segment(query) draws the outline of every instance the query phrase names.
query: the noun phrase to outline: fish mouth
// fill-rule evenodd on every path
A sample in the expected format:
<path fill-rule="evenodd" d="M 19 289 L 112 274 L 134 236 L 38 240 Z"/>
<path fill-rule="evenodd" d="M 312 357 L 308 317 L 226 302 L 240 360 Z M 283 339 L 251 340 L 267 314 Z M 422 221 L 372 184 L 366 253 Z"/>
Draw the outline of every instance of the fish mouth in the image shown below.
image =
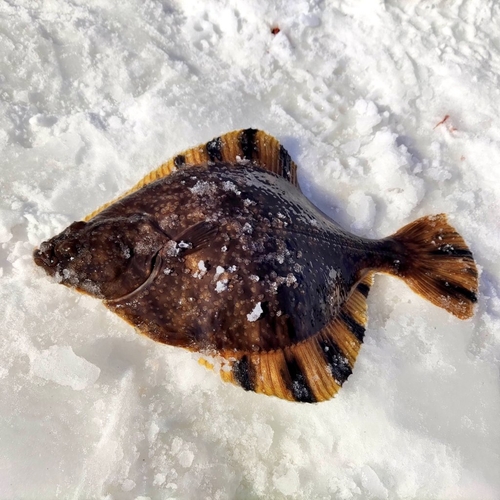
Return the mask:
<path fill-rule="evenodd" d="M 139 294 L 149 286 L 155 279 L 158 275 L 163 265 L 163 260 L 161 256 L 160 249 L 152 256 L 151 271 L 149 275 L 143 283 L 136 288 L 130 292 L 122 296 L 111 299 L 107 299 L 106 302 L 109 304 L 115 304 L 124 301 L 129 300 L 133 298 Z"/>
<path fill-rule="evenodd" d="M 74 259 L 78 255 L 79 245 L 73 241 L 54 242 L 50 240 L 41 244 L 39 248 L 34 250 L 33 254 L 33 258 L 36 264 L 44 269 L 48 274 L 53 275 L 66 263 Z"/>
<path fill-rule="evenodd" d="M 35 249 L 33 253 L 33 257 L 35 264 L 43 268 L 47 273 L 52 275 L 56 273 L 56 269 L 59 259 L 55 256 L 54 251 L 54 246 L 46 243 L 42 243 L 39 249 Z"/>
<path fill-rule="evenodd" d="M 73 223 L 67 228 L 61 234 L 41 243 L 39 248 L 36 248 L 33 253 L 33 259 L 37 265 L 44 268 L 46 272 L 52 275 L 56 273 L 56 268 L 59 263 L 63 263 L 68 260 L 73 260 L 78 254 L 81 247 L 77 237 L 81 231 L 87 224 L 82 221 L 78 221 Z"/>

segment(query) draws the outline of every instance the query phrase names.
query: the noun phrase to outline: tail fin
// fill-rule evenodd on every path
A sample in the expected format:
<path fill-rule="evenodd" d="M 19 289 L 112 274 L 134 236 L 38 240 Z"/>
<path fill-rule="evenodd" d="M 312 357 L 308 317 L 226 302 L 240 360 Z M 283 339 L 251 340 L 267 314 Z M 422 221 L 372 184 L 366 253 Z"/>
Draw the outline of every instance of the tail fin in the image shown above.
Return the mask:
<path fill-rule="evenodd" d="M 446 214 L 423 217 L 407 225 L 394 234 L 391 238 L 403 246 L 405 250 L 407 261 L 397 272 L 413 290 L 434 304 L 445 309 L 461 319 L 466 319 L 472 316 L 474 305 L 477 301 L 478 281 L 477 269 L 472 254 L 461 236 L 447 222 Z"/>

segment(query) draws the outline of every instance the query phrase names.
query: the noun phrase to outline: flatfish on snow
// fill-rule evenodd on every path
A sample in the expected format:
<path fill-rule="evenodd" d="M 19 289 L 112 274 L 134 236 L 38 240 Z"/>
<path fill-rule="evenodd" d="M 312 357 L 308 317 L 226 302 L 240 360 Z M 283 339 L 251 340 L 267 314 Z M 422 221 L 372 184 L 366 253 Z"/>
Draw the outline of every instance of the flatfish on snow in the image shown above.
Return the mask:
<path fill-rule="evenodd" d="M 122 197 L 100 208 L 84 220 L 72 224 L 60 234 L 41 244 L 34 254 L 35 262 L 61 283 L 102 300 L 106 306 L 151 339 L 202 353 L 208 366 L 216 366 L 223 378 L 245 389 L 293 401 L 318 402 L 333 397 L 351 373 L 364 336 L 367 319 L 366 301 L 375 272 L 384 272 L 403 279 L 415 292 L 460 318 L 470 318 L 477 298 L 478 276 L 473 257 L 461 236 L 448 224 L 444 214 L 423 217 L 407 225 L 393 235 L 380 240 L 366 239 L 350 234 L 312 205 L 302 194 L 297 184 L 296 166 L 283 146 L 274 138 L 259 130 L 247 129 L 229 133 L 182 153 L 153 171 Z"/>

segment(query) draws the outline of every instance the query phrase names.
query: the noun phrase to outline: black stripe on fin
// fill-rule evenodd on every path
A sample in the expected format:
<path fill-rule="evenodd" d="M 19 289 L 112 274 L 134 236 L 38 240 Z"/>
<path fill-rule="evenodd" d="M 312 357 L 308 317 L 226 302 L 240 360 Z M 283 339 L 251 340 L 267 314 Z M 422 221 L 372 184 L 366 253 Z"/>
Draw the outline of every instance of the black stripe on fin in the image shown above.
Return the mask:
<path fill-rule="evenodd" d="M 464 319 L 470 318 L 474 313 L 474 305 L 477 301 L 478 285 L 478 278 L 477 269 L 473 256 L 464 240 L 448 222 L 445 214 L 423 217 L 405 226 L 385 241 L 395 240 L 402 249 L 401 254 L 403 266 L 399 269 L 389 268 L 388 272 L 403 278 L 412 289 L 434 304 L 445 309 L 459 318 Z"/>
<path fill-rule="evenodd" d="M 368 296 L 370 289 L 370 287 L 365 283 L 362 282 L 357 285 L 357 289 L 365 298 Z"/>
<path fill-rule="evenodd" d="M 323 338 L 319 337 L 318 342 L 333 377 L 336 383 L 342 385 L 352 373 L 352 370 L 347 359 L 333 340 L 327 337 Z"/>
<path fill-rule="evenodd" d="M 250 128 L 248 129 L 242 130 L 240 137 L 240 145 L 244 158 L 250 160 L 254 159 L 254 153 L 258 152 L 256 141 L 256 135 L 259 130 Z"/>
<path fill-rule="evenodd" d="M 174 165 L 178 168 L 185 166 L 186 162 L 185 157 L 184 155 L 177 155 L 174 159 Z"/>
<path fill-rule="evenodd" d="M 296 401 L 311 403 L 316 402 L 316 400 L 304 374 L 300 368 L 295 358 L 291 357 L 286 359 L 286 364 L 291 380 L 291 385 L 290 389 Z"/>
<path fill-rule="evenodd" d="M 161 178 L 165 178 L 173 172 L 180 168 L 203 165 L 209 162 L 225 161 L 236 165 L 239 159 L 248 159 L 267 170 L 281 175 L 298 188 L 296 170 L 296 164 L 291 160 L 289 155 L 276 138 L 260 130 L 251 128 L 243 130 L 234 130 L 212 140 L 188 149 L 178 154 L 150 172 L 130 189 L 117 198 L 103 205 L 85 217 L 85 221 L 90 220 L 117 200 L 122 198 Z"/>
<path fill-rule="evenodd" d="M 456 257 L 465 257 L 473 259 L 473 256 L 471 251 L 467 249 L 461 248 L 457 248 L 451 245 L 444 245 L 439 247 L 429 253 L 436 255 L 448 255 Z"/>
<path fill-rule="evenodd" d="M 239 385 L 244 389 L 248 391 L 255 391 L 254 378 L 251 371 L 250 361 L 247 355 L 244 355 L 241 359 L 237 360 L 233 365 L 232 369 L 234 378 Z"/>
<path fill-rule="evenodd" d="M 467 289 L 459 285 L 449 282 L 444 281 L 440 281 L 441 288 L 444 295 L 449 294 L 447 295 L 459 296 L 461 295 L 471 302 L 476 304 L 477 300 L 477 294 L 473 291 Z"/>
<path fill-rule="evenodd" d="M 289 181 L 291 180 L 291 163 L 292 161 L 286 149 L 281 145 L 280 146 L 279 153 L 281 170 L 282 174 L 281 173 L 282 177 Z"/>
<path fill-rule="evenodd" d="M 343 311 L 341 311 L 339 317 L 345 324 L 354 335 L 360 342 L 364 342 L 363 341 L 365 330 L 365 328 L 354 320 L 352 317 Z"/>
<path fill-rule="evenodd" d="M 206 143 L 206 150 L 209 157 L 210 161 L 222 161 L 222 141 L 220 137 L 218 137 Z"/>

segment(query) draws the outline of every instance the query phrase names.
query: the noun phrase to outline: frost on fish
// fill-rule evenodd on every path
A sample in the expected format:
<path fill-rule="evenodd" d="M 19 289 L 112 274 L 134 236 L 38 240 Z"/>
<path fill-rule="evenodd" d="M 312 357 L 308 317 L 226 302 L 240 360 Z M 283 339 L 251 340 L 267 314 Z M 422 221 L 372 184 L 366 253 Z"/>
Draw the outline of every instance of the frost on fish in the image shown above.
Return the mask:
<path fill-rule="evenodd" d="M 218 293 L 220 293 L 227 290 L 227 286 L 228 280 L 226 279 L 221 279 L 223 280 L 219 280 L 216 282 L 215 291 Z"/>
<path fill-rule="evenodd" d="M 193 277 L 200 279 L 204 277 L 205 276 L 207 272 L 207 268 L 204 261 L 202 260 L 200 260 L 197 265 L 197 270 L 194 272 Z"/>
<path fill-rule="evenodd" d="M 261 302 L 258 302 L 253 309 L 248 315 L 247 313 L 247 320 L 250 322 L 254 322 L 256 321 L 260 318 L 263 313 L 262 305 Z"/>

